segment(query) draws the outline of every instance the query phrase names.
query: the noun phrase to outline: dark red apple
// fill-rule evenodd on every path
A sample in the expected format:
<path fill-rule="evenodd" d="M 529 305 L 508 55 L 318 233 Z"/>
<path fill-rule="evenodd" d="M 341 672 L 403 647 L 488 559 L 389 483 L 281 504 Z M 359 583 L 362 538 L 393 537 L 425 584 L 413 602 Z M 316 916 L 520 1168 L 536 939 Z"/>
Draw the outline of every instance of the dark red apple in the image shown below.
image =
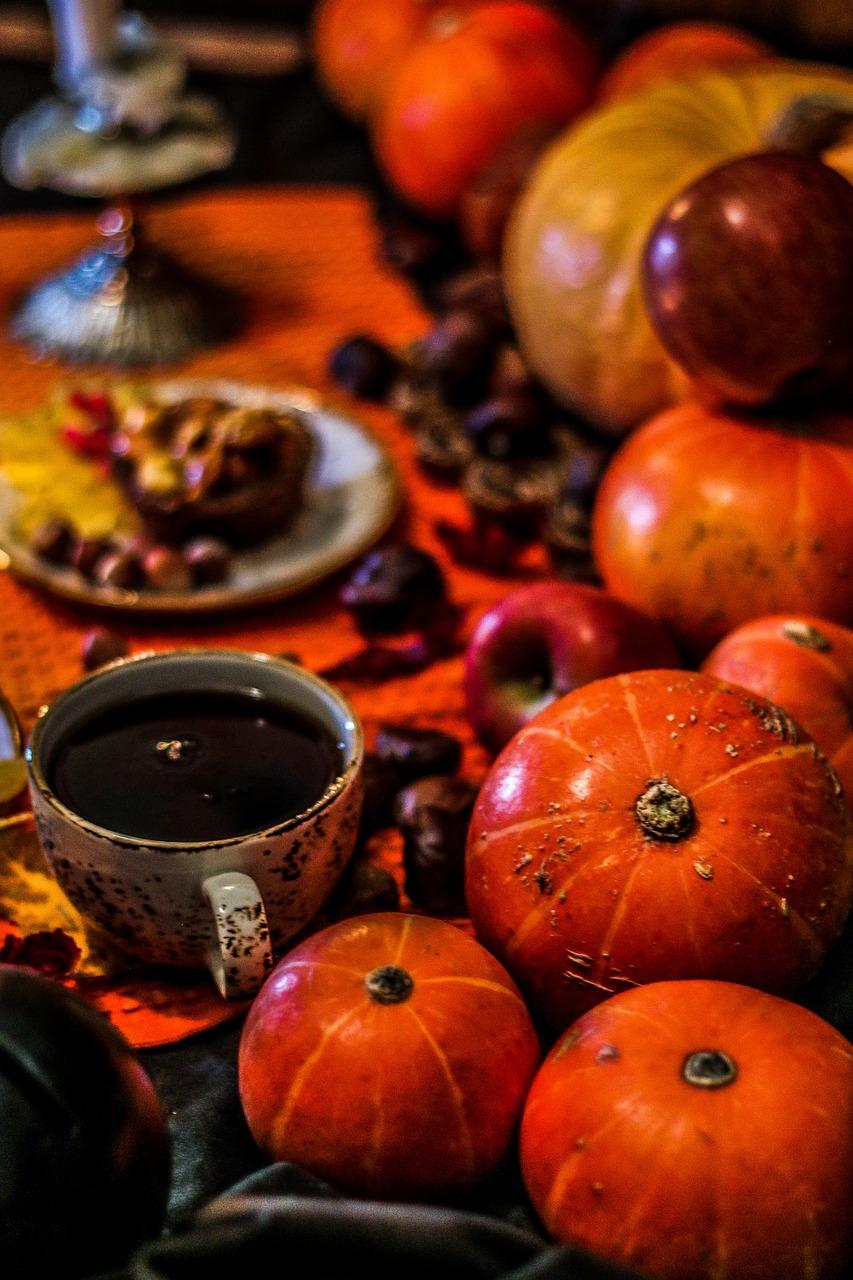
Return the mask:
<path fill-rule="evenodd" d="M 478 622 L 468 646 L 465 671 L 465 692 L 469 719 L 480 740 L 491 750 L 499 751 L 520 728 L 554 700 L 588 682 L 628 671 L 649 668 L 672 668 L 682 665 L 672 640 L 655 620 L 597 588 L 559 580 L 548 580 L 515 590 L 489 609 Z"/>
<path fill-rule="evenodd" d="M 669 204 L 653 228 L 643 255 L 643 288 L 650 319 L 665 349 L 695 382 L 698 394 L 707 400 L 756 406 L 820 398 L 853 382 L 853 186 L 837 172 L 809 156 L 782 151 L 741 157 L 709 172 L 690 185 Z"/>

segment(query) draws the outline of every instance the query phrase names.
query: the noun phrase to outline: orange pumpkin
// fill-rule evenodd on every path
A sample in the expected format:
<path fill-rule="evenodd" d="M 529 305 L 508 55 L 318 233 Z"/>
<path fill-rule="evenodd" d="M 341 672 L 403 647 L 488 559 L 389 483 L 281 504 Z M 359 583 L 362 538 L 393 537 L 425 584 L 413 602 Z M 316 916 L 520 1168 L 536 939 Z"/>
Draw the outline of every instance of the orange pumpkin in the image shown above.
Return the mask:
<path fill-rule="evenodd" d="M 661 81 L 686 78 L 716 69 L 722 70 L 764 60 L 774 55 L 766 44 L 736 27 L 721 23 L 694 21 L 672 23 L 649 32 L 628 46 L 614 61 L 605 73 L 598 86 L 597 101 L 605 102 L 628 96 Z"/>
<path fill-rule="evenodd" d="M 853 1230 L 849 1199 L 853 1182 L 853 1047 L 815 1013 L 743 986 L 715 981 L 660 982 L 610 999 L 578 1021 L 555 1046 L 532 1084 L 521 1127 L 521 1168 L 532 1201 L 552 1235 L 662 1280 L 795 1280 L 834 1280 L 853 1259 Z"/>
<path fill-rule="evenodd" d="M 488 774 L 475 807 L 467 844 L 466 887 L 469 910 L 477 935 L 516 978 L 532 1006 L 557 1028 L 599 1000 L 628 986 L 675 978 L 719 978 L 743 982 L 782 994 L 793 992 L 814 973 L 841 929 L 853 902 L 853 833 L 836 774 L 814 744 L 779 708 L 755 695 L 696 672 L 645 671 L 611 677 L 579 688 L 542 711 L 510 741 Z"/>
<path fill-rule="evenodd" d="M 458 928 L 432 918 L 383 912 L 348 920 L 315 934 L 284 957 L 265 984 L 250 1011 L 241 1040 L 238 1084 L 246 1117 L 255 1139 L 277 1160 L 291 1160 L 338 1185 L 361 1194 L 398 1199 L 428 1199 L 471 1186 L 495 1168 L 507 1151 L 526 1091 L 539 1060 L 538 1042 L 529 1016 L 513 982 L 494 958 Z"/>
<path fill-rule="evenodd" d="M 849 802 L 853 797 L 853 631 L 814 616 L 785 614 L 757 619 L 734 630 L 717 645 L 702 665 L 703 671 L 747 688 L 784 707 L 812 736 L 834 765 Z"/>
<path fill-rule="evenodd" d="M 315 11 L 312 47 L 318 75 L 326 91 L 344 113 L 359 121 L 371 118 L 382 98 L 389 80 L 402 56 L 409 50 L 439 12 L 448 8 L 446 0 L 321 0 Z M 455 9 L 466 7 L 466 0 L 453 0 Z"/>
<path fill-rule="evenodd" d="M 528 0 L 504 0 L 461 10 L 450 8 L 440 12 L 397 66 L 374 122 L 373 139 L 378 158 L 392 184 L 415 206 L 433 216 L 453 216 L 465 188 L 513 136 L 528 126 L 566 123 L 577 114 L 591 97 L 596 65 L 590 45 L 569 23 Z"/>
<path fill-rule="evenodd" d="M 657 416 L 634 433 L 619 450 L 604 477 L 593 512 L 592 537 L 594 558 L 609 592 L 662 621 L 695 652 L 702 653 L 734 627 L 757 616 L 783 611 L 803 611 L 846 624 L 853 623 L 853 416 L 838 414 L 784 422 L 723 415 L 691 402 Z"/>

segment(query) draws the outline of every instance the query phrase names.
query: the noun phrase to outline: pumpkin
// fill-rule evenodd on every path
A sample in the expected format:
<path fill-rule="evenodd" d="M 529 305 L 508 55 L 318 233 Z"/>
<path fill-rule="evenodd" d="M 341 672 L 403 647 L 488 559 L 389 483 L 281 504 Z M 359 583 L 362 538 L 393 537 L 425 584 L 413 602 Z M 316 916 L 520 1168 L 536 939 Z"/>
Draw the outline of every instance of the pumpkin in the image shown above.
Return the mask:
<path fill-rule="evenodd" d="M 504 276 L 509 306 L 525 357 L 556 398 L 615 436 L 686 394 L 686 381 L 665 354 L 645 314 L 640 287 L 641 253 L 652 225 L 670 199 L 701 174 L 738 155 L 764 149 L 782 119 L 795 120 L 801 100 L 819 94 L 853 99 L 853 75 L 840 70 L 781 62 L 679 81 L 668 81 L 590 113 L 544 152 L 510 218 L 505 241 Z M 853 175 L 853 156 L 838 147 L 823 156 L 848 176 Z"/>
<path fill-rule="evenodd" d="M 849 801 L 853 800 L 853 631 L 823 619 L 801 614 L 783 614 L 750 621 L 727 635 L 706 658 L 701 670 L 723 679 L 738 684 L 781 705 L 812 735 L 835 769 Z"/>
<path fill-rule="evenodd" d="M 612 63 L 599 83 L 597 97 L 598 102 L 612 101 L 640 91 L 660 80 L 681 79 L 716 69 L 722 70 L 767 59 L 773 53 L 767 45 L 737 28 L 717 23 L 696 21 L 673 23 L 649 32 L 628 46 Z"/>
<path fill-rule="evenodd" d="M 745 25 L 795 49 L 812 48 L 831 53 L 849 53 L 853 48 L 853 9 L 848 0 L 773 0 L 610 0 L 603 6 L 597 0 L 590 15 L 594 22 L 641 23 L 645 25 L 695 17 Z M 577 0 L 586 8 L 590 0 Z"/>
<path fill-rule="evenodd" d="M 405 198 L 423 212 L 440 217 L 454 215 L 465 188 L 517 132 L 536 125 L 563 124 L 579 112 L 591 96 L 597 64 L 590 45 L 568 22 L 527 0 L 504 0 L 460 10 L 442 10 L 396 67 L 373 124 L 373 143 L 386 176 Z"/>
<path fill-rule="evenodd" d="M 447 8 L 446 0 L 321 0 L 315 11 L 312 38 L 312 51 L 318 75 L 325 90 L 342 111 L 355 120 L 362 121 L 373 115 L 396 65 L 432 21 L 437 13 Z M 465 0 L 453 0 L 456 8 L 465 7 Z"/>
<path fill-rule="evenodd" d="M 520 1140 L 521 1168 L 530 1196 L 547 1229 L 556 1237 L 662 1280 L 795 1280 L 834 1280 L 853 1259 L 850 1194 L 853 1183 L 853 1047 L 817 1015 L 786 1001 L 739 985 L 709 981 L 660 982 L 619 994 L 580 1019 L 554 1047 L 534 1081 L 524 1111 Z"/>
<path fill-rule="evenodd" d="M 692 651 L 703 654 L 728 631 L 748 620 L 774 611 L 805 611 L 842 623 L 853 623 L 853 417 L 839 414 L 775 421 L 722 415 L 693 402 L 666 411 L 638 430 L 621 446 L 605 474 L 592 513 L 592 548 L 598 568 L 610 593 L 659 619 Z"/>
<path fill-rule="evenodd" d="M 292 1161 L 350 1191 L 375 1197 L 429 1199 L 471 1186 L 495 1168 L 507 1151 L 526 1091 L 539 1060 L 538 1041 L 526 1009 L 512 980 L 493 957 L 458 928 L 439 920 L 396 913 L 374 913 L 340 923 L 315 934 L 284 957 L 265 984 L 250 1010 L 239 1048 L 239 1087 L 245 1114 L 254 1137 L 274 1159 Z"/>
<path fill-rule="evenodd" d="M 853 836 L 837 776 L 815 745 L 780 708 L 754 695 L 697 672 L 647 671 L 620 675 L 580 687 L 541 712 L 511 740 L 491 769 L 475 804 L 466 852 L 466 899 L 477 935 L 515 977 L 533 1007 L 558 1029 L 594 1003 L 629 986 L 676 978 L 716 978 L 745 982 L 780 994 L 792 993 L 813 974 L 838 935 L 853 901 Z"/>

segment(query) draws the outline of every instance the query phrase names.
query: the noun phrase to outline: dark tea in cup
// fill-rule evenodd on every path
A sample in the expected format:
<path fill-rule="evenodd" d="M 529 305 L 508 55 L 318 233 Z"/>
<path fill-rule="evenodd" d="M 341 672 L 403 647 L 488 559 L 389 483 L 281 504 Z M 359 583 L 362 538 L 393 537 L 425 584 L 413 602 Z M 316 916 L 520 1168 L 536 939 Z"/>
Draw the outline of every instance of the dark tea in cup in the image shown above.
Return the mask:
<path fill-rule="evenodd" d="M 344 769 L 344 746 L 322 723 L 302 711 L 248 691 L 213 689 L 150 696 L 134 700 L 74 726 L 55 746 L 48 777 L 57 798 L 71 810 L 98 827 L 143 840 L 188 842 L 227 839 L 272 827 L 309 809 Z"/>

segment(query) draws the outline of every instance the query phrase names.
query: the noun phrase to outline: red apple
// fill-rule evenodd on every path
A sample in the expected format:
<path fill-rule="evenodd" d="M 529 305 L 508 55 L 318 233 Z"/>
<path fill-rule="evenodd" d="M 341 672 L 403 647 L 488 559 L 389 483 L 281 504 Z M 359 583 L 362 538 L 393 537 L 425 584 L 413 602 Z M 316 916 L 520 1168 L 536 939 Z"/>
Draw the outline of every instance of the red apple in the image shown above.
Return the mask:
<path fill-rule="evenodd" d="M 757 406 L 789 400 L 809 400 L 850 383 L 853 366 L 853 186 L 838 173 L 809 156 L 781 151 L 741 157 L 705 174 L 671 201 L 653 228 L 644 253 L 643 287 L 650 318 L 665 349 L 695 382 L 698 393 L 707 400 Z"/>
<path fill-rule="evenodd" d="M 479 621 L 468 646 L 465 671 L 465 692 L 469 719 L 482 742 L 492 750 L 499 751 L 519 729 L 553 701 L 583 684 L 605 677 L 644 668 L 672 668 L 682 665 L 673 643 L 657 621 L 593 587 L 557 580 L 538 582 L 512 592 L 489 609 Z"/>

